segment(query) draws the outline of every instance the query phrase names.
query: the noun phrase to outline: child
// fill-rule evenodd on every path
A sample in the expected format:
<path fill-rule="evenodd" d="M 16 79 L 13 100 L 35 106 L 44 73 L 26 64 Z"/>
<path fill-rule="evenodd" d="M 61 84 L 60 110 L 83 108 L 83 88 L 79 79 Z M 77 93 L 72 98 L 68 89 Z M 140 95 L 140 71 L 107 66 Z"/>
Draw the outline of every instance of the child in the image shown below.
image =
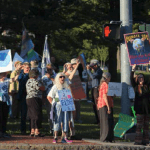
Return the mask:
<path fill-rule="evenodd" d="M 0 137 L 9 137 L 11 136 L 7 134 L 6 131 L 6 127 L 8 116 L 10 101 L 9 95 L 8 94 L 9 84 L 17 80 L 20 72 L 20 70 L 16 73 L 18 74 L 14 77 L 16 78 L 9 79 L 5 76 L 7 76 L 7 73 L 6 72 L 2 73 L 0 73 Z"/>

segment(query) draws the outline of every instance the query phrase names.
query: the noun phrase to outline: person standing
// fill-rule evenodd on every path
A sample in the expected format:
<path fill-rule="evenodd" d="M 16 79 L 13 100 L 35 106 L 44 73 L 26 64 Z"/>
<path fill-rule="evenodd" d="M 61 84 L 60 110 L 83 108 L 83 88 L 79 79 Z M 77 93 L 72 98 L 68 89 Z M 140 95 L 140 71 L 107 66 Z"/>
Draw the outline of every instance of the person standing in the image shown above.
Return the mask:
<path fill-rule="evenodd" d="M 26 83 L 29 78 L 29 76 L 30 66 L 28 62 L 25 62 L 23 65 L 23 70 L 21 70 L 21 72 L 18 78 L 19 84 L 19 91 L 17 95 L 17 99 L 20 101 L 21 117 L 21 134 L 26 134 L 26 123 L 27 111 L 26 96 Z"/>
<path fill-rule="evenodd" d="M 30 136 L 38 137 L 42 137 L 44 136 L 40 133 L 39 129 L 41 128 L 42 118 L 42 91 L 46 90 L 45 89 L 44 85 L 38 80 L 37 80 L 39 73 L 40 72 L 36 69 L 31 69 L 33 70 L 30 70 L 29 74 L 29 78 L 26 84 L 26 88 L 27 92 L 26 100 L 28 109 L 28 116 L 30 120 L 31 124 L 31 131 Z"/>
<path fill-rule="evenodd" d="M 48 121 L 50 128 L 50 133 L 52 133 L 53 126 L 52 124 L 52 120 L 51 122 L 50 118 L 51 104 L 49 102 L 47 98 L 47 96 L 51 89 L 53 85 L 54 79 L 53 69 L 51 64 L 47 64 L 46 67 L 46 73 L 42 78 L 42 82 L 44 83 L 45 89 L 43 97 L 44 99 L 45 105 L 47 112 Z"/>
<path fill-rule="evenodd" d="M 8 94 L 9 90 L 9 84 L 17 80 L 20 72 L 20 71 L 19 69 L 15 77 L 10 79 L 9 79 L 5 76 L 7 76 L 7 73 L 6 72 L 0 73 L 0 137 L 9 137 L 11 136 L 6 133 L 6 129 L 8 117 L 9 108 L 10 102 L 10 98 Z"/>
<path fill-rule="evenodd" d="M 112 142 L 114 139 L 114 130 L 113 132 L 114 127 L 113 110 L 113 99 L 112 97 L 107 95 L 108 91 L 108 83 L 109 83 L 111 78 L 111 74 L 109 72 L 105 72 L 102 74 L 102 78 L 100 82 L 99 91 L 99 96 L 97 102 L 97 109 L 99 110 L 100 122 L 100 141 L 103 142 Z"/>
<path fill-rule="evenodd" d="M 134 77 L 134 73 L 136 66 L 136 64 L 132 66 L 131 79 L 132 86 L 134 87 L 135 91 L 135 96 L 134 109 L 136 113 L 137 124 L 136 127 L 136 134 L 135 141 L 134 145 L 148 145 L 149 143 L 149 131 L 150 109 L 150 98 L 149 100 L 150 94 L 149 83 L 145 81 L 145 78 L 143 74 L 141 73 L 137 74 L 135 78 Z M 142 134 L 142 130 L 143 128 L 143 132 Z"/>
<path fill-rule="evenodd" d="M 87 72 L 90 77 L 92 80 L 92 94 L 93 108 L 95 115 L 97 125 L 99 122 L 98 109 L 97 111 L 96 103 L 98 96 L 98 89 L 100 81 L 101 77 L 102 79 L 102 74 L 103 72 L 100 68 L 98 64 L 99 64 L 98 60 L 95 59 L 91 60 L 90 65 L 87 65 Z M 91 71 L 92 69 L 93 73 Z"/>
<path fill-rule="evenodd" d="M 67 82 L 66 77 L 64 73 L 59 73 L 56 75 L 55 82 L 55 83 L 52 88 L 47 97 L 47 98 L 52 105 L 54 109 L 53 108 L 55 116 L 54 117 L 54 136 L 53 143 L 57 143 L 58 137 L 57 139 L 58 134 L 58 130 L 59 131 L 61 127 L 62 129 L 62 137 L 65 137 L 62 139 L 62 143 L 72 143 L 72 141 L 67 139 L 67 134 L 69 126 L 69 121 L 70 117 L 69 116 L 71 115 L 71 111 L 62 111 L 62 107 L 59 99 L 58 91 L 61 90 L 70 90 L 69 86 Z"/>
<path fill-rule="evenodd" d="M 19 104 L 20 104 L 17 98 L 17 94 L 19 90 L 19 82 L 17 81 L 10 83 L 9 90 L 10 95 L 11 93 L 12 99 L 12 117 L 15 118 L 19 118 L 19 114 L 20 108 Z M 11 73 L 10 78 L 14 78 L 17 74 L 18 72 L 22 67 L 21 63 L 20 61 L 16 61 L 14 64 L 15 68 L 15 70 Z"/>

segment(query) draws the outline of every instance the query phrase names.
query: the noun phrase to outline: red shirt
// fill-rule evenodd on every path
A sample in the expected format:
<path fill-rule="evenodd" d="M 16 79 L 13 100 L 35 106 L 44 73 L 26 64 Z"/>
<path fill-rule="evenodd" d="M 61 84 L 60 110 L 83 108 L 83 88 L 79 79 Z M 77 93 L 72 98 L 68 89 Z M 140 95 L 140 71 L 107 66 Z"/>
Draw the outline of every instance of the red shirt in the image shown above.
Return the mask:
<path fill-rule="evenodd" d="M 105 82 L 104 81 L 100 87 L 99 92 L 99 96 L 97 102 L 97 107 L 98 109 L 103 107 L 106 106 L 107 106 L 103 97 L 105 93 L 106 95 L 108 91 L 108 84 Z M 113 98 L 111 96 L 107 96 L 109 106 L 111 107 L 109 108 L 113 107 Z"/>

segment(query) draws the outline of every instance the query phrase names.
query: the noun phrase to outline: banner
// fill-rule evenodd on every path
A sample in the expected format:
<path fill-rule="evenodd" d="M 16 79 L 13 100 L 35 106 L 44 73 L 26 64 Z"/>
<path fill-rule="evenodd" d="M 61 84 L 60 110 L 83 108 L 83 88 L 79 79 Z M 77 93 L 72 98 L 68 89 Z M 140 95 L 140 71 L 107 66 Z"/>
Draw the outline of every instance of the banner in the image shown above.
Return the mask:
<path fill-rule="evenodd" d="M 120 83 L 113 82 L 109 82 L 108 89 L 108 93 L 107 94 L 108 96 L 112 96 L 116 95 L 117 96 L 121 96 L 122 94 L 122 84 Z"/>
<path fill-rule="evenodd" d="M 123 136 L 126 132 L 127 131 L 131 128 L 136 124 L 136 118 L 129 116 L 125 114 L 121 114 L 123 113 L 119 114 L 119 120 L 114 129 L 114 136 L 119 137 L 119 138 L 123 137 Z"/>
<path fill-rule="evenodd" d="M 5 72 L 12 71 L 12 61 L 11 54 L 11 50 L 1 50 L 0 53 L 0 73 Z"/>
<path fill-rule="evenodd" d="M 126 45 L 128 52 L 129 59 L 130 63 L 131 66 L 135 64 L 139 65 L 140 64 L 148 64 L 150 59 L 149 60 L 150 54 L 150 45 L 148 32 L 138 32 L 136 33 L 124 34 L 124 37 Z"/>
<path fill-rule="evenodd" d="M 25 28 L 23 31 L 22 37 L 22 41 L 21 54 L 20 55 L 23 59 L 25 57 L 30 50 L 34 48 L 34 45 L 28 34 L 28 32 Z"/>
<path fill-rule="evenodd" d="M 72 84 L 70 84 L 71 92 L 74 99 L 78 99 L 79 100 L 87 98 L 86 97 L 86 95 L 82 86 L 80 78 L 78 75 L 75 75 L 72 80 L 72 82 L 71 80 Z"/>
<path fill-rule="evenodd" d="M 44 76 L 46 71 L 46 65 L 52 62 L 50 60 L 50 55 L 47 41 L 48 37 L 46 34 L 45 38 L 45 41 L 43 53 L 42 61 L 41 65 L 42 71 L 42 76 Z"/>
<path fill-rule="evenodd" d="M 23 62 L 25 60 L 23 59 L 19 56 L 17 52 L 16 52 L 13 59 L 13 63 L 12 70 L 16 70 L 15 69 L 14 63 L 17 61 L 19 61 Z"/>
<path fill-rule="evenodd" d="M 58 90 L 59 99 L 62 107 L 62 111 L 74 111 L 75 109 L 75 107 L 71 92 L 70 90 Z"/>

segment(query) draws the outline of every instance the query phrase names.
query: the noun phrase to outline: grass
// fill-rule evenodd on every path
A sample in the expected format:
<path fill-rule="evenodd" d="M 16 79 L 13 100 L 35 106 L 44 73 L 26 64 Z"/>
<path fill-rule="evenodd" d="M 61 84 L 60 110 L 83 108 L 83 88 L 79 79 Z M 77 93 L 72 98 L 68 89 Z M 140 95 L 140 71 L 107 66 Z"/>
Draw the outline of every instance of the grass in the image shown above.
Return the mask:
<path fill-rule="evenodd" d="M 93 114 L 93 110 L 92 103 L 88 103 L 87 101 L 81 101 L 81 116 L 82 124 L 76 123 L 75 124 L 76 134 L 78 137 L 94 139 L 99 139 L 100 133 L 100 129 L 98 125 L 93 123 L 96 122 L 94 112 Z M 9 118 L 8 120 L 7 127 L 7 132 L 10 134 L 20 134 L 20 119 L 13 119 Z M 47 134 L 45 135 L 50 135 L 49 132 L 49 126 L 47 120 L 47 116 L 46 111 L 43 107 L 43 114 L 42 133 Z M 115 98 L 114 101 L 114 118 L 115 124 L 117 123 L 119 114 L 120 112 L 120 100 L 119 98 Z M 27 132 L 29 135 L 29 124 L 27 121 Z"/>

